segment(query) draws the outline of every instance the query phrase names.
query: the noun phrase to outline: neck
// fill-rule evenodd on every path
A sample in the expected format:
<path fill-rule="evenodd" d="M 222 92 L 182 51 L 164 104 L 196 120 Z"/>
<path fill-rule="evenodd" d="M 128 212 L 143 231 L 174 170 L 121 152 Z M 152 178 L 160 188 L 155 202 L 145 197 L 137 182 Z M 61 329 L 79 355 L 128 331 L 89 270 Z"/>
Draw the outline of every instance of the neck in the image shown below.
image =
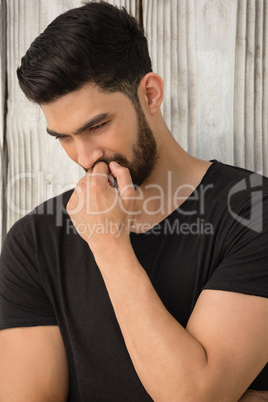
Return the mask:
<path fill-rule="evenodd" d="M 135 232 L 139 232 L 146 231 L 141 229 L 144 224 L 146 224 L 146 230 L 158 223 L 166 217 L 183 203 L 192 193 L 199 184 L 211 163 L 194 157 L 185 152 L 176 141 L 167 128 L 158 141 L 158 157 L 152 173 L 148 180 L 137 190 L 137 211 L 139 211 L 134 225 L 132 229 Z"/>

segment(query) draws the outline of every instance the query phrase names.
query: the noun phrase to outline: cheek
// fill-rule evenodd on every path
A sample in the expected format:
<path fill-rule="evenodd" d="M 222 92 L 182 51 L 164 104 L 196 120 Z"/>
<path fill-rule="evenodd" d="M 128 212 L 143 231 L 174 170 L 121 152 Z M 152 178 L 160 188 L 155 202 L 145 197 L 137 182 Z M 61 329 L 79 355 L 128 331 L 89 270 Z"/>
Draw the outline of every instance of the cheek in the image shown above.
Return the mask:
<path fill-rule="evenodd" d="M 137 138 L 137 134 L 136 125 L 126 124 L 122 126 L 121 125 L 120 130 L 116 129 L 111 132 L 111 135 L 107 144 L 112 149 L 124 154 L 127 154 L 132 151 L 132 147 L 135 142 L 136 142 Z"/>
<path fill-rule="evenodd" d="M 66 153 L 74 162 L 78 163 L 78 157 L 76 147 L 73 141 L 68 142 L 70 143 L 59 142 Z"/>

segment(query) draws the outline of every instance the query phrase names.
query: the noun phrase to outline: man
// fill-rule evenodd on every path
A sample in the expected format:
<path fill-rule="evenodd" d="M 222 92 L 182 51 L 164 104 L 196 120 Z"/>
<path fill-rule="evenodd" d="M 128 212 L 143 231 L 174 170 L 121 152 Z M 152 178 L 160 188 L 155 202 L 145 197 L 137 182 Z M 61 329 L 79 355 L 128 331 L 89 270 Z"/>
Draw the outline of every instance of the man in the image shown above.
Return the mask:
<path fill-rule="evenodd" d="M 15 224 L 7 236 L 2 254 L 0 295 L 1 299 L 0 340 L 0 401 L 55 401 L 227 401 L 267 399 L 268 381 L 268 306 L 267 233 L 268 227 L 267 204 L 268 192 L 267 179 L 244 170 L 228 166 L 216 161 L 208 162 L 194 158 L 181 149 L 166 126 L 160 111 L 163 94 L 162 79 L 152 71 L 145 38 L 134 19 L 124 11 L 103 3 L 90 3 L 61 15 L 33 42 L 17 72 L 21 88 L 29 99 L 40 104 L 47 120 L 47 132 L 58 139 L 70 158 L 83 167 L 86 173 L 74 190 L 46 202 Z"/>

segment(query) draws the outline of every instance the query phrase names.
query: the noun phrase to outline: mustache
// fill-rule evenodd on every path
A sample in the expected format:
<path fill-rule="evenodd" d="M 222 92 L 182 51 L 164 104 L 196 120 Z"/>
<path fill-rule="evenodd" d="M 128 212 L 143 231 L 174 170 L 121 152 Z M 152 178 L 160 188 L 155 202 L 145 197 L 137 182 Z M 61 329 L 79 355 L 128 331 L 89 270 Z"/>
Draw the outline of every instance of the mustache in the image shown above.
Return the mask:
<path fill-rule="evenodd" d="M 93 169 L 97 163 L 102 162 L 106 163 L 109 167 L 110 162 L 114 161 L 118 163 L 122 166 L 123 166 L 127 167 L 128 163 L 127 159 L 123 156 L 119 154 L 116 154 L 112 157 L 106 158 L 102 157 L 95 161 L 91 168 L 86 169 L 85 167 L 84 169 L 87 173 L 88 171 Z"/>

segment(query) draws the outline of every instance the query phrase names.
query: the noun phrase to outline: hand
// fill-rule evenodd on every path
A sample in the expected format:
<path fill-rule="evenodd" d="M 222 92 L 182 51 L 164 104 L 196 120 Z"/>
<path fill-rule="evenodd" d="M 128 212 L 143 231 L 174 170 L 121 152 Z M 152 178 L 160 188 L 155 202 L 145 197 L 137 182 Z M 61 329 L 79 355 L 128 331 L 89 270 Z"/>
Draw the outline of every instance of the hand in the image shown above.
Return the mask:
<path fill-rule="evenodd" d="M 131 178 L 129 170 L 111 161 L 109 166 L 113 176 L 117 179 L 118 185 L 118 190 L 112 185 L 109 179 L 109 169 L 107 164 L 103 162 L 99 162 L 80 180 L 71 197 L 67 205 L 67 211 L 77 231 L 80 235 L 89 245 L 94 255 L 98 253 L 103 253 L 115 246 L 116 243 L 122 245 L 122 241 L 129 241 L 129 232 L 135 218 L 135 190 Z"/>
<path fill-rule="evenodd" d="M 263 391 L 247 390 L 244 395 L 240 398 L 238 402 L 268 402 L 268 391 Z"/>

